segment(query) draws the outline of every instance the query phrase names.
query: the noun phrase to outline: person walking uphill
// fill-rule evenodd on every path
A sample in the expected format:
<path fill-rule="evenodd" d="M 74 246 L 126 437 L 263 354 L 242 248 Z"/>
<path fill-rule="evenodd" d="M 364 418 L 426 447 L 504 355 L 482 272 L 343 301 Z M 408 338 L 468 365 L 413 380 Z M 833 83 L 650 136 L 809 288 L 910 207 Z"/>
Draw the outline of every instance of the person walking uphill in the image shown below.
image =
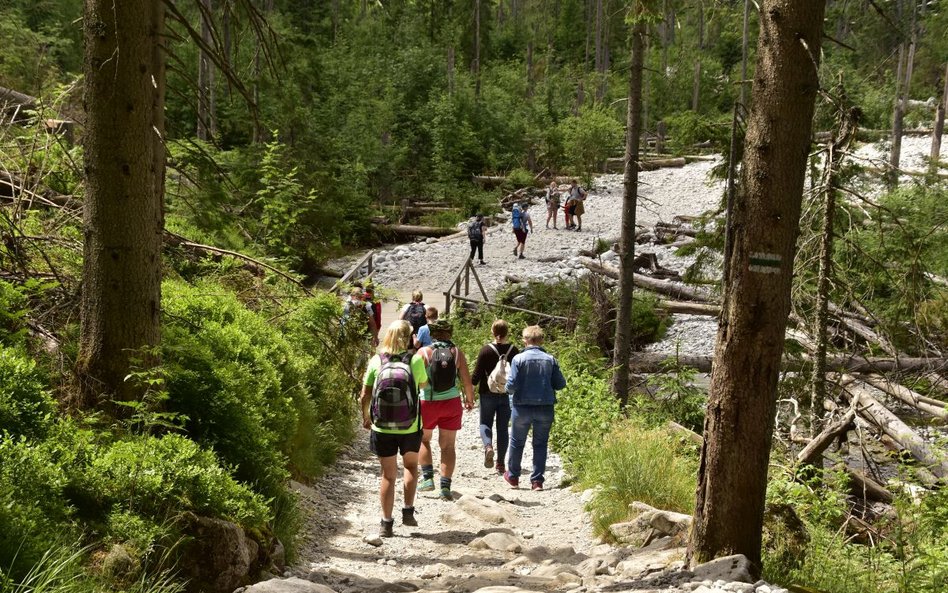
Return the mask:
<path fill-rule="evenodd" d="M 364 376 L 360 404 L 363 426 L 370 430 L 370 449 L 378 456 L 381 467 L 380 500 L 382 513 L 380 531 L 381 537 L 393 537 L 393 515 L 397 469 L 397 455 L 401 453 L 404 469 L 402 523 L 407 526 L 418 526 L 414 514 L 414 504 L 418 475 L 418 454 L 422 439 L 420 420 L 420 391 L 426 387 L 428 379 L 423 359 L 419 356 L 408 353 L 412 333 L 410 324 L 399 319 L 388 326 L 377 354 L 369 362 Z"/>
<path fill-rule="evenodd" d="M 528 231 L 533 232 L 532 218 L 528 212 L 529 205 L 525 204 L 521 207 L 519 203 L 515 203 L 512 208 L 511 217 L 512 224 L 517 243 L 513 250 L 513 254 L 520 259 L 525 259 L 523 254 Z"/>
<path fill-rule="evenodd" d="M 513 358 L 506 384 L 506 392 L 511 395 L 512 423 L 507 468 L 503 478 L 513 488 L 519 487 L 519 478 L 521 474 L 521 462 L 528 433 L 532 427 L 533 467 L 530 477 L 532 490 L 542 490 L 544 484 L 549 435 L 554 421 L 555 392 L 564 389 L 567 384 L 555 358 L 543 350 L 544 334 L 540 326 L 528 326 L 522 333 L 525 349 Z"/>
<path fill-rule="evenodd" d="M 510 367 L 510 362 L 518 353 L 518 349 L 508 342 L 509 326 L 505 320 L 494 320 L 491 330 L 494 341 L 484 346 L 478 355 L 472 377 L 473 384 L 478 385 L 480 416 L 479 432 L 484 446 L 484 466 L 493 469 L 501 476 L 506 469 L 504 461 L 508 445 L 509 435 L 508 427 L 511 416 L 510 402 L 505 390 L 505 386 Z M 495 451 L 493 444 L 493 427 L 496 416 L 496 464 L 494 463 Z"/>
<path fill-rule="evenodd" d="M 413 340 L 416 339 L 418 330 L 426 324 L 426 308 L 423 299 L 423 293 L 417 290 L 412 293 L 411 302 L 404 306 L 399 313 L 399 319 L 404 320 L 409 322 L 412 328 Z"/>
<path fill-rule="evenodd" d="M 485 265 L 483 254 L 483 246 L 487 227 L 482 214 L 478 214 L 473 222 L 468 225 L 468 232 L 471 248 L 469 259 L 473 261 L 476 251 L 480 265 Z"/>
<path fill-rule="evenodd" d="M 453 326 L 447 319 L 439 319 L 428 324 L 434 341 L 431 346 L 423 347 L 417 352 L 425 361 L 429 385 L 421 395 L 421 409 L 423 429 L 419 458 L 423 477 L 418 489 L 431 492 L 435 489 L 433 480 L 434 474 L 431 440 L 435 429 L 439 429 L 440 471 L 440 499 L 452 502 L 451 484 L 456 461 L 455 441 L 457 432 L 462 427 L 462 410 L 461 391 L 458 387 L 459 379 L 464 393 L 463 409 L 473 410 L 474 400 L 473 388 L 464 353 L 451 342 Z"/>

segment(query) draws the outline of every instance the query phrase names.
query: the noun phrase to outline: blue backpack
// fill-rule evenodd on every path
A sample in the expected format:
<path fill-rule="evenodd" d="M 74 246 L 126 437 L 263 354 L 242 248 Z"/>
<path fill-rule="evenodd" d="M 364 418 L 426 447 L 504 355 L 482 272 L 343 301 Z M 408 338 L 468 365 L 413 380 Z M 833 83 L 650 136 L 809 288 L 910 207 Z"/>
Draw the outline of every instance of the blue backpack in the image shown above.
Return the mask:
<path fill-rule="evenodd" d="M 524 220 L 522 214 L 521 208 L 514 208 L 512 211 L 512 225 L 514 230 L 524 230 Z"/>

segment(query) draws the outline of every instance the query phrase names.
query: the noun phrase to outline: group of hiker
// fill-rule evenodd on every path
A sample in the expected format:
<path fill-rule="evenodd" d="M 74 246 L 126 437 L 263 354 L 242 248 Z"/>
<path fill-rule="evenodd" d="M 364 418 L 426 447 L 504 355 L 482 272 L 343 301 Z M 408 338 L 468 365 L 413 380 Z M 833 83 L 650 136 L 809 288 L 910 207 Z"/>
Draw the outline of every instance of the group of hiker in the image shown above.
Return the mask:
<path fill-rule="evenodd" d="M 582 216 L 585 211 L 584 205 L 588 192 L 579 185 L 574 178 L 568 188 L 562 191 L 555 181 L 551 181 L 545 193 L 544 199 L 547 208 L 546 229 L 550 229 L 550 223 L 553 222 L 553 229 L 559 229 L 557 221 L 562 202 L 564 230 L 582 231 Z M 525 259 L 524 252 L 528 233 L 534 232 L 533 222 L 529 209 L 529 203 L 517 203 L 512 204 L 511 223 L 516 241 L 513 251 L 514 258 Z M 473 261 L 477 255 L 480 265 L 486 265 L 483 254 L 483 248 L 487 230 L 487 225 L 483 215 L 478 214 L 468 227 L 468 234 L 471 249 L 469 259 Z"/>
<path fill-rule="evenodd" d="M 416 526 L 414 503 L 416 491 L 439 491 L 440 500 L 453 501 L 452 482 L 457 456 L 455 443 L 465 410 L 471 411 L 479 399 L 480 405 L 479 433 L 483 444 L 484 467 L 494 470 L 510 487 L 519 488 L 521 462 L 528 434 L 532 428 L 533 459 L 530 480 L 532 490 L 543 491 L 548 441 L 554 418 L 555 392 L 564 388 L 566 383 L 556 359 L 543 350 L 544 333 L 540 326 L 528 326 L 522 331 L 523 349 L 519 349 L 508 341 L 510 329 L 506 321 L 498 319 L 491 326 L 492 340 L 481 349 L 471 373 L 464 353 L 452 341 L 453 325 L 449 319 L 439 318 L 437 308 L 424 306 L 421 292 L 417 292 L 385 331 L 363 377 L 360 399 L 363 426 L 370 431 L 370 449 L 378 456 L 381 467 L 380 499 L 382 511 L 380 536 L 391 537 L 394 533 L 394 506 L 398 455 L 403 459 L 403 525 Z M 436 429 L 440 461 L 436 488 L 431 441 Z"/>

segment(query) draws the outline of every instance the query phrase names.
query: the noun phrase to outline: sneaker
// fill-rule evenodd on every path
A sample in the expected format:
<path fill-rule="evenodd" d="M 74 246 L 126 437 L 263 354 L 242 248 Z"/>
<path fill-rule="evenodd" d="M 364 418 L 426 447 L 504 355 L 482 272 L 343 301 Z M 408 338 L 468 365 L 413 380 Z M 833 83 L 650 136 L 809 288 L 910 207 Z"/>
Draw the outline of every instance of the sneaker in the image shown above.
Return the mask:
<path fill-rule="evenodd" d="M 445 487 L 441 488 L 439 498 L 443 501 L 453 502 L 452 492 L 450 488 Z"/>
<path fill-rule="evenodd" d="M 486 447 L 484 453 L 484 468 L 491 468 L 494 464 L 494 451 L 492 447 Z"/>
<path fill-rule="evenodd" d="M 421 480 L 418 485 L 417 490 L 422 491 L 434 491 L 435 489 L 433 478 L 427 478 Z"/>
<path fill-rule="evenodd" d="M 510 472 L 505 471 L 503 474 L 503 479 L 513 488 L 519 488 L 519 478 L 511 476 Z"/>
<path fill-rule="evenodd" d="M 502 476 L 505 472 L 505 467 L 503 463 L 499 462 L 495 465 L 495 470 L 497 474 Z"/>
<path fill-rule="evenodd" d="M 387 521 L 383 519 L 380 524 L 380 537 L 386 538 L 394 536 L 393 529 L 394 523 L 394 519 Z"/>
<path fill-rule="evenodd" d="M 581 232 L 581 227 L 578 227 L 574 230 L 577 232 Z"/>
<path fill-rule="evenodd" d="M 513 250 L 513 254 L 515 257 L 518 253 L 517 247 L 516 246 Z"/>
<path fill-rule="evenodd" d="M 482 260 L 478 263 L 483 266 L 484 265 L 486 265 L 486 262 Z"/>
<path fill-rule="evenodd" d="M 415 511 L 414 507 L 402 508 L 402 521 L 403 525 L 410 526 L 418 526 L 418 523 L 414 516 Z"/>
<path fill-rule="evenodd" d="M 525 256 L 522 254 L 521 253 L 518 257 L 518 259 L 525 259 Z"/>
<path fill-rule="evenodd" d="M 543 486 L 542 482 L 537 480 L 533 480 L 532 482 L 531 480 L 531 489 L 534 491 L 541 491 L 543 490 Z"/>

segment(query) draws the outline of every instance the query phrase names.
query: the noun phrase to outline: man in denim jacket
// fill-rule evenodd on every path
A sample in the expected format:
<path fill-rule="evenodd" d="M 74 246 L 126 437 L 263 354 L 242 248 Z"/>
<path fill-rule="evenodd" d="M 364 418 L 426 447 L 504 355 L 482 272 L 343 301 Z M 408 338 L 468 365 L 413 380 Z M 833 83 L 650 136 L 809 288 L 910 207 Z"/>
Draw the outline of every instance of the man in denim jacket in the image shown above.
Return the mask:
<path fill-rule="evenodd" d="M 503 477 L 511 487 L 518 488 L 521 471 L 521 462 L 528 432 L 533 428 L 533 470 L 530 476 L 532 490 L 542 490 L 547 456 L 548 441 L 554 418 L 555 392 L 566 387 L 566 382 L 556 359 L 541 348 L 544 338 L 543 330 L 538 326 L 528 326 L 523 330 L 522 337 L 526 348 L 512 359 L 505 390 L 511 396 L 512 422 L 507 469 Z"/>

